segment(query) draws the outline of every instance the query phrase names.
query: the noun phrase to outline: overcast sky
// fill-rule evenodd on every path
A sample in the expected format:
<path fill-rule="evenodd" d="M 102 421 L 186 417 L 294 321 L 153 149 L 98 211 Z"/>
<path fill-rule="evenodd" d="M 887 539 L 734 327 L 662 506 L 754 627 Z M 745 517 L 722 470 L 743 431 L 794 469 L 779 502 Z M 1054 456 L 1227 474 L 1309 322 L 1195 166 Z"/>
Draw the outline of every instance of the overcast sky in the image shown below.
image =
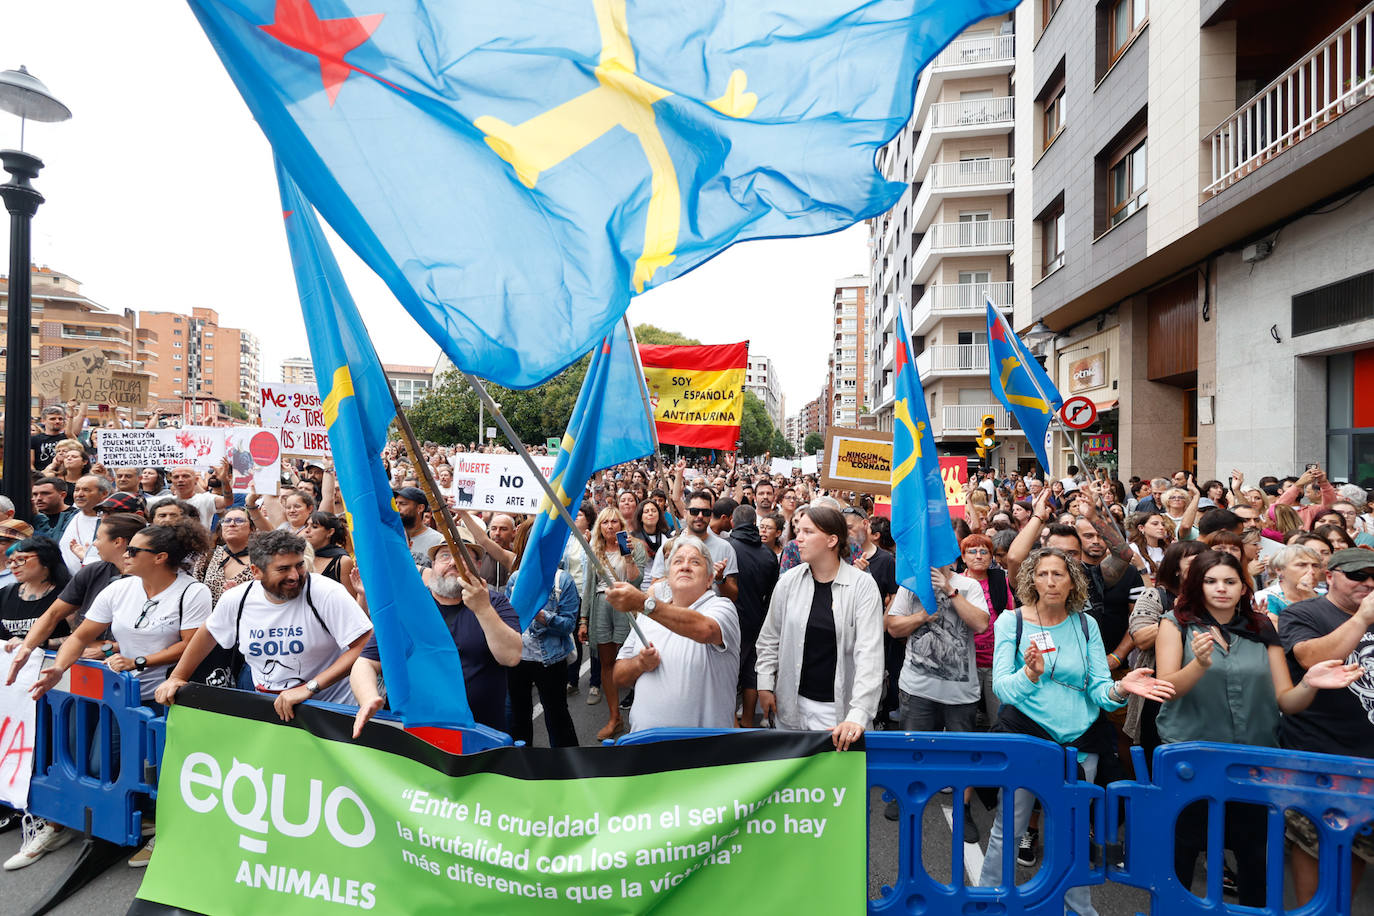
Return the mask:
<path fill-rule="evenodd" d="M 0 71 L 24 65 L 73 111 L 73 120 L 58 124 L 28 124 L 26 148 L 46 162 L 36 186 L 47 199 L 34 222 L 34 260 L 82 281 L 83 292 L 106 307 L 189 311 L 193 305 L 217 309 L 222 324 L 253 329 L 262 342 L 264 380 L 277 381 L 282 358 L 308 354 L 283 230 L 269 147 L 185 4 L 174 0 L 135 4 L 90 0 L 45 0 L 6 5 L 0 35 Z M 824 380 L 834 279 L 869 270 L 865 230 L 861 225 L 827 237 L 743 243 L 687 275 L 634 300 L 630 317 L 718 344 L 750 338 L 752 351 L 775 360 L 790 415 L 818 393 Z M 368 268 L 334 237 L 335 250 L 384 362 L 432 364 L 439 352 Z M 0 111 L 0 148 L 19 144 L 19 120 Z"/>

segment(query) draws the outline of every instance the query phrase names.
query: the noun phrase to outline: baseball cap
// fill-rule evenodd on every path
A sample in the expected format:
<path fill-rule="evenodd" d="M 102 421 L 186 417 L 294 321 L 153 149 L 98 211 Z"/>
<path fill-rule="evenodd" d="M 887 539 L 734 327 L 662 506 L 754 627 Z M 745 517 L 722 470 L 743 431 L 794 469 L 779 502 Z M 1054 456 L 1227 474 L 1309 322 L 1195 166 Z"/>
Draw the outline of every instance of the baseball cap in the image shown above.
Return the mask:
<path fill-rule="evenodd" d="M 1333 552 L 1327 562 L 1327 571 L 1353 572 L 1363 570 L 1374 570 L 1374 550 L 1356 547 L 1343 549 Z"/>
<path fill-rule="evenodd" d="M 393 490 L 393 497 L 402 498 L 421 505 L 428 507 L 428 502 L 422 490 L 417 487 L 412 486 L 408 486 Z"/>
<path fill-rule="evenodd" d="M 16 518 L 0 521 L 0 538 L 12 538 L 18 540 L 27 539 L 33 535 L 33 527 L 28 523 Z"/>
<path fill-rule="evenodd" d="M 145 501 L 136 494 L 118 492 L 113 494 L 96 507 L 98 512 L 111 513 L 126 513 L 145 514 Z"/>

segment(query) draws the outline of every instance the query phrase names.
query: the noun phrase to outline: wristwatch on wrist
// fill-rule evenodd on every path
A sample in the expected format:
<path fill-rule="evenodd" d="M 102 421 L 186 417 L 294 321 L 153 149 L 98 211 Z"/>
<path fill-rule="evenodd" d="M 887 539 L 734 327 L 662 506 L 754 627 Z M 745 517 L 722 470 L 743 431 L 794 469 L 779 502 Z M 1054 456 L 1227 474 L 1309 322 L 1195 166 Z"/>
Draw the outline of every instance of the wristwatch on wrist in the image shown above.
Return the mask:
<path fill-rule="evenodd" d="M 147 667 L 147 659 L 143 656 L 139 656 L 134 659 L 134 666 L 136 671 L 143 672 Z"/>
<path fill-rule="evenodd" d="M 656 609 L 657 603 L 653 595 L 650 595 L 645 598 L 642 609 L 642 613 L 652 616 Z"/>
<path fill-rule="evenodd" d="M 110 641 L 105 641 L 100 647 L 101 650 L 105 658 L 111 657 L 114 653 L 114 643 Z"/>
<path fill-rule="evenodd" d="M 304 686 L 313 694 L 318 693 L 320 689 L 320 685 L 316 679 L 310 679 Z"/>

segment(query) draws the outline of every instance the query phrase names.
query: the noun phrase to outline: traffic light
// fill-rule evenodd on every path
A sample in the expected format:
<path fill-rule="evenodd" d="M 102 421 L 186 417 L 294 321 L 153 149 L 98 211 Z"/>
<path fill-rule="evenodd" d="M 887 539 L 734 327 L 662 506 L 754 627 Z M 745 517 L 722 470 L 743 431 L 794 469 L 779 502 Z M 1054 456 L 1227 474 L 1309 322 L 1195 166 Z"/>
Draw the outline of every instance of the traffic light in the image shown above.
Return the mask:
<path fill-rule="evenodd" d="M 976 452 L 984 466 L 991 467 L 991 452 L 998 445 L 995 433 L 995 415 L 987 414 L 980 419 L 980 431 L 976 439 Z"/>

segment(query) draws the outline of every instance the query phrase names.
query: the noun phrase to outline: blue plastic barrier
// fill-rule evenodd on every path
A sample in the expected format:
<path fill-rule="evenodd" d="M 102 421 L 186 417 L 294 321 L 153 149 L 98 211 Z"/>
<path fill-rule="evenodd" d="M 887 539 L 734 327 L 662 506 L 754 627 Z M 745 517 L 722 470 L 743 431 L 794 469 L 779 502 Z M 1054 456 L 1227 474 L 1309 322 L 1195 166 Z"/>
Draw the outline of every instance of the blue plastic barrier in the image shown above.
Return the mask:
<path fill-rule="evenodd" d="M 1108 786 L 1108 836 L 1116 835 L 1119 808 L 1125 806 L 1125 867 L 1109 870 L 1110 880 L 1150 890 L 1153 912 L 1179 916 L 1217 912 L 1222 900 L 1222 812 L 1226 802 L 1250 803 L 1268 808 L 1267 870 L 1267 913 L 1283 913 L 1284 810 L 1292 808 L 1305 814 L 1319 830 L 1318 890 L 1306 913 L 1349 914 L 1351 906 L 1350 848 L 1358 832 L 1368 832 L 1374 819 L 1374 768 L 1363 759 L 1206 742 L 1191 742 L 1159 747 L 1154 756 L 1150 783 L 1123 781 Z M 1176 878 L 1173 858 L 1176 820 L 1185 807 L 1201 799 L 1208 805 L 1207 887 L 1202 897 L 1196 896 Z M 1136 774 L 1145 774 L 1143 752 L 1133 748 Z"/>
<path fill-rule="evenodd" d="M 139 682 L 130 672 L 115 673 L 102 664 L 79 660 L 63 679 L 63 689 L 50 690 L 37 704 L 34 770 L 30 788 L 30 812 L 122 846 L 133 846 L 141 842 L 140 800 L 155 793 L 155 775 L 144 766 L 150 762 L 148 730 L 154 713 L 141 705 Z"/>
<path fill-rule="evenodd" d="M 1095 818 L 1097 835 L 1102 836 L 1103 788 L 1078 780 L 1075 751 L 1027 736 L 1000 734 L 920 733 L 888 731 L 866 733 L 867 787 L 884 789 L 883 801 L 897 800 L 899 812 L 898 872 L 895 885 L 882 887 L 880 899 L 869 901 L 869 913 L 986 913 L 1063 914 L 1065 892 L 1071 887 L 1104 883 L 1105 872 L 1091 864 L 1088 839 L 1090 819 Z M 959 878 L 965 874 L 963 843 L 951 843 L 951 873 L 958 883 L 942 883 L 929 874 L 922 861 L 921 830 L 926 804 L 947 786 L 958 800 L 968 786 L 1005 788 L 1006 821 L 1010 824 L 1012 789 L 1030 789 L 1043 804 L 1043 860 L 1035 876 L 1023 885 L 1007 884 L 987 888 L 967 886 Z M 752 731 L 747 729 L 727 730 L 659 728 L 624 735 L 616 744 L 637 744 Z M 1015 840 L 1011 837 L 1004 845 L 1003 876 L 1014 875 Z"/>

